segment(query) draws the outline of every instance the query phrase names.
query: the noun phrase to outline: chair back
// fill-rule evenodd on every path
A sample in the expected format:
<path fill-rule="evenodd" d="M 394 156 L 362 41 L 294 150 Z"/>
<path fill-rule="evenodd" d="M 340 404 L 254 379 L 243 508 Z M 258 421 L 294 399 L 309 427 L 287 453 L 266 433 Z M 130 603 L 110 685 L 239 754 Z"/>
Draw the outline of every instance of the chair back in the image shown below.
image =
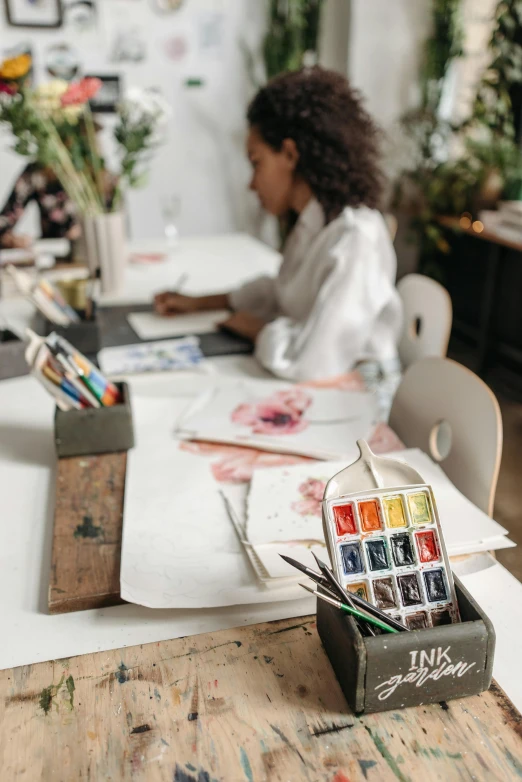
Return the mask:
<path fill-rule="evenodd" d="M 406 370 L 393 402 L 389 422 L 391 427 L 407 447 L 418 447 L 431 456 L 441 467 L 457 488 L 478 507 L 488 514 L 492 515 L 502 449 L 502 420 L 499 406 L 495 396 L 486 384 L 470 370 L 452 360 L 432 357 L 416 362 Z"/>
<path fill-rule="evenodd" d="M 398 349 L 400 359 L 403 367 L 406 368 L 416 361 L 429 356 L 437 356 L 442 357 L 446 356 L 452 322 L 452 305 L 450 297 L 445 288 L 433 279 L 420 274 L 409 274 L 402 278 L 397 286 L 403 305 L 404 320 L 402 334 Z"/>

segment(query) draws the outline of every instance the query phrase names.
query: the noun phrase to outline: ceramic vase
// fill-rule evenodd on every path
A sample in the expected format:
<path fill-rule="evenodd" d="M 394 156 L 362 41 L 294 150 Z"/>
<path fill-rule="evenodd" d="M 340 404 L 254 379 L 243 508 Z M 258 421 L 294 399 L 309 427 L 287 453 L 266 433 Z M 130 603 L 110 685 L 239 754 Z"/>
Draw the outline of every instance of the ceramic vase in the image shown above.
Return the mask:
<path fill-rule="evenodd" d="M 85 258 L 91 277 L 100 276 L 102 294 L 116 294 L 121 292 L 124 283 L 126 260 L 126 246 L 125 221 L 123 212 L 116 212 L 93 216 L 87 216 L 83 218 L 83 240 Z"/>

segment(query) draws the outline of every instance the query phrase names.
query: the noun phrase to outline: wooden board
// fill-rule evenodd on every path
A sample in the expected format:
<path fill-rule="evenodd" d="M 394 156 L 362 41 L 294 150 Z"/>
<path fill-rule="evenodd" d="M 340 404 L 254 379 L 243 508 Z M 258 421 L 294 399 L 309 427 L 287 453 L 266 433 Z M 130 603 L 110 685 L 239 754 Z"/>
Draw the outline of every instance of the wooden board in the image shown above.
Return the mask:
<path fill-rule="evenodd" d="M 3 782 L 20 779 L 60 782 L 76 780 L 132 780 L 136 782 L 258 782 L 264 780 L 324 782 L 426 782 L 460 780 L 512 780 L 522 777 L 522 725 L 520 715 L 497 687 L 479 696 L 428 706 L 359 717 L 350 713 L 317 635 L 314 617 L 287 620 L 34 665 L 0 673 L 0 696 L 6 708 L 0 713 L 0 777 Z"/>
<path fill-rule="evenodd" d="M 56 482 L 56 496 L 51 568 L 48 603 L 50 613 L 60 613 L 121 604 L 120 589 L 120 569 L 124 490 L 127 456 L 126 452 L 93 456 L 87 456 L 59 459 Z"/>
<path fill-rule="evenodd" d="M 436 220 L 444 227 L 469 236 L 486 241 L 521 252 L 522 252 L 522 240 L 519 241 L 507 238 L 503 235 L 498 233 L 493 229 L 489 229 L 484 227 L 482 231 L 478 232 L 471 227 L 467 228 L 463 228 L 460 224 L 458 217 L 444 216 L 440 216 Z"/>

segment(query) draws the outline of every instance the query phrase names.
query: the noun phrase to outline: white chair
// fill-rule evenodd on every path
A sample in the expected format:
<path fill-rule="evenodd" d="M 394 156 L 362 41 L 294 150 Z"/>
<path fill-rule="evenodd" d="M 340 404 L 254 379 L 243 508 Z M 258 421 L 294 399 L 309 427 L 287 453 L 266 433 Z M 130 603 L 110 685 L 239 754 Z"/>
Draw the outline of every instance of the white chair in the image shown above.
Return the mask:
<path fill-rule="evenodd" d="M 443 358 L 427 358 L 415 363 L 406 370 L 393 402 L 389 422 L 390 426 L 408 447 L 418 447 L 431 456 L 441 467 L 458 489 L 478 507 L 491 516 L 493 507 L 502 451 L 502 420 L 498 402 L 489 387 L 471 371 L 454 361 Z"/>
<path fill-rule="evenodd" d="M 452 305 L 450 296 L 444 287 L 431 278 L 417 274 L 408 274 L 398 282 L 397 288 L 403 302 L 404 320 L 403 330 L 398 349 L 399 357 L 404 369 L 420 359 L 430 356 L 445 357 L 447 350 L 452 322 Z"/>

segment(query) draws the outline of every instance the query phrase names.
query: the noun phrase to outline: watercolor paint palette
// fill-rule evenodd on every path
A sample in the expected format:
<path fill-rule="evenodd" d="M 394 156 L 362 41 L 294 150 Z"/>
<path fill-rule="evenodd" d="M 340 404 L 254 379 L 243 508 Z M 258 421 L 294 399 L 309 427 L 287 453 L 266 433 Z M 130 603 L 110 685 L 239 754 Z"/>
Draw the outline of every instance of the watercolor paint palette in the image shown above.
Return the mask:
<path fill-rule="evenodd" d="M 324 500 L 325 519 L 334 569 L 338 578 L 347 590 L 356 593 L 405 624 L 411 630 L 440 626 L 460 621 L 453 579 L 443 540 L 439 519 L 431 487 L 426 484 L 399 488 L 375 489 Z"/>

